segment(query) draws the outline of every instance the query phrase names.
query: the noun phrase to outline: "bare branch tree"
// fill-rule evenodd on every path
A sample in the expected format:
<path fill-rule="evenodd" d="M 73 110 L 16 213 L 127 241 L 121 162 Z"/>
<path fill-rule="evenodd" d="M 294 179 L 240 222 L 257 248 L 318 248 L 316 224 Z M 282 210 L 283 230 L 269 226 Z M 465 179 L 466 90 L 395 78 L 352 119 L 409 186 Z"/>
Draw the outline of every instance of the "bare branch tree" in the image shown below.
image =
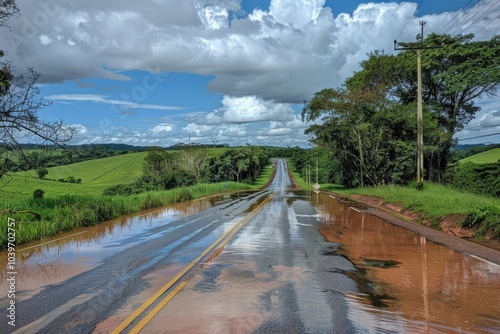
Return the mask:
<path fill-rule="evenodd" d="M 7 27 L 8 25 L 8 19 L 13 16 L 17 15 L 19 13 L 19 9 L 15 3 L 15 0 L 0 0 L 0 27 Z"/>
<path fill-rule="evenodd" d="M 63 124 L 62 120 L 51 122 L 41 120 L 38 116 L 38 111 L 51 104 L 38 97 L 39 92 L 36 83 L 41 75 L 32 68 L 28 68 L 26 76 L 21 75 L 16 77 L 12 75 L 12 67 L 10 63 L 4 62 L 0 71 L 3 77 L 7 78 L 6 84 L 2 85 L 0 92 L 0 144 L 1 148 L 0 157 L 1 161 L 0 170 L 0 176 L 7 172 L 11 164 L 23 157 L 23 152 L 20 145 L 21 142 L 43 145 L 47 145 L 52 144 L 61 146 L 69 142 L 73 137 L 74 129 Z M 14 155 L 17 159 L 11 159 Z"/>
<path fill-rule="evenodd" d="M 25 158 L 20 143 L 31 143 L 43 145 L 51 144 L 61 146 L 69 142 L 73 137 L 74 129 L 64 125 L 62 121 L 50 122 L 42 120 L 38 117 L 38 111 L 51 104 L 38 97 L 39 90 L 36 84 L 41 75 L 32 68 L 28 68 L 25 76 L 14 76 L 12 62 L 5 61 L 0 64 L 0 178 L 15 164 Z M 8 19 L 19 14 L 19 9 L 14 0 L 0 0 L 0 27 L 8 27 Z M 4 52 L 0 49 L 0 58 L 4 57 Z"/>
<path fill-rule="evenodd" d="M 208 158 L 208 150 L 205 148 L 186 148 L 179 151 L 179 156 L 178 163 L 179 167 L 186 170 L 191 172 L 195 175 L 197 182 L 201 182 L 202 176 L 202 172 L 205 166 L 205 164 Z"/>

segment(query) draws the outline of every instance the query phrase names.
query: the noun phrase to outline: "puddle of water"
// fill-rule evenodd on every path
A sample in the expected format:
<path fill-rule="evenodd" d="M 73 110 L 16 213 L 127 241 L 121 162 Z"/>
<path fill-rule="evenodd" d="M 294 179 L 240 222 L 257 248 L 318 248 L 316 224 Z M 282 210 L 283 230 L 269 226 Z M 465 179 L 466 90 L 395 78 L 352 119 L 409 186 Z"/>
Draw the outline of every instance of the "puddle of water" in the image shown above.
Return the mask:
<path fill-rule="evenodd" d="M 16 278 L 17 288 L 16 298 L 20 301 L 24 300 L 39 292 L 48 284 L 57 284 L 97 266 L 105 256 L 109 256 L 150 238 L 158 237 L 157 235 L 148 231 L 156 227 L 164 226 L 176 220 L 214 206 L 225 200 L 224 196 L 216 196 L 205 199 L 176 204 L 160 209 L 149 210 L 133 215 L 125 216 L 102 223 L 96 226 L 82 228 L 60 234 L 54 237 L 18 246 L 16 254 L 17 260 L 16 268 L 17 274 Z M 0 268 L 7 268 L 7 252 L 3 250 L 0 254 Z M 0 289 L 7 289 L 5 276 L 7 271 L 0 271 Z"/>
<path fill-rule="evenodd" d="M 325 291 L 320 288 L 315 276 L 306 263 L 303 240 L 300 234 L 301 223 L 294 219 L 287 224 L 283 222 L 283 212 L 287 218 L 285 200 L 273 200 L 237 234 L 220 255 L 205 265 L 189 282 L 152 320 L 145 328 L 144 332 L 161 332 L 166 330 L 170 333 L 250 333 L 256 330 L 262 330 L 263 324 L 275 321 L 281 321 L 287 325 L 299 319 L 310 332 L 325 332 L 325 328 L 331 328 L 331 317 Z M 294 217 L 293 213 L 289 212 L 288 217 Z M 301 228 L 311 228 L 308 224 Z"/>
<path fill-rule="evenodd" d="M 492 333 L 500 331 L 500 267 L 459 253 L 429 241 L 415 233 L 387 223 L 377 217 L 354 210 L 321 194 L 315 200 L 322 215 L 320 232 L 326 240 L 343 244 L 339 252 L 350 259 L 358 268 L 366 270 L 369 280 L 375 282 L 377 293 L 386 294 L 391 297 L 384 300 L 385 308 L 373 306 L 368 297 L 350 296 L 350 317 L 365 333 L 382 331 L 434 333 L 477 332 Z"/>
<path fill-rule="evenodd" d="M 149 288 L 142 291 L 133 297 L 133 302 L 129 303 L 115 312 L 112 316 L 97 325 L 93 332 L 94 334 L 101 333 L 109 333 L 119 326 L 123 321 L 139 307 L 147 301 L 159 290 L 164 286 L 167 280 L 166 277 L 173 277 L 179 273 L 184 268 L 183 264 L 176 263 L 161 267 L 155 272 L 144 276 L 143 279 L 148 282 Z"/>
<path fill-rule="evenodd" d="M 265 274 L 253 275 L 259 271 L 247 262 L 243 267 L 241 263 L 236 264 L 225 261 L 220 261 L 220 256 L 216 263 L 206 264 L 204 269 L 197 273 L 177 296 L 158 313 L 144 329 L 144 332 L 163 332 L 167 329 L 169 333 L 249 333 L 256 329 L 269 316 L 262 312 L 256 306 L 259 302 L 258 298 L 259 292 L 272 290 L 279 286 L 279 282 L 269 281 Z M 214 273 L 214 277 L 207 279 L 209 274 Z M 218 263 L 225 263 L 222 267 Z"/>

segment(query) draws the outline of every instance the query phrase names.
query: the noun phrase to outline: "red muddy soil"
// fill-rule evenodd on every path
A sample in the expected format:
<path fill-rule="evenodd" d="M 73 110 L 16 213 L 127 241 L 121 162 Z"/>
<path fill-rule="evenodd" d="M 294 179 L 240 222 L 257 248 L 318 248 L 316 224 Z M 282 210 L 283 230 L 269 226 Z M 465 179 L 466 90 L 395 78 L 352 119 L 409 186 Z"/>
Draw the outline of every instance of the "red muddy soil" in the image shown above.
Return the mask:
<path fill-rule="evenodd" d="M 465 217 L 464 215 L 450 215 L 443 218 L 439 223 L 440 231 L 430 228 L 431 222 L 424 219 L 422 215 L 408 210 L 403 210 L 403 205 L 385 202 L 382 198 L 360 195 L 353 195 L 335 194 L 337 198 L 341 198 L 348 199 L 371 208 L 376 208 L 377 210 L 369 210 L 369 212 L 393 224 L 418 233 L 435 242 L 442 244 L 462 253 L 469 254 L 481 257 L 487 260 L 500 265 L 500 240 L 490 239 L 481 240 L 471 238 L 475 230 L 461 227 L 459 224 Z"/>

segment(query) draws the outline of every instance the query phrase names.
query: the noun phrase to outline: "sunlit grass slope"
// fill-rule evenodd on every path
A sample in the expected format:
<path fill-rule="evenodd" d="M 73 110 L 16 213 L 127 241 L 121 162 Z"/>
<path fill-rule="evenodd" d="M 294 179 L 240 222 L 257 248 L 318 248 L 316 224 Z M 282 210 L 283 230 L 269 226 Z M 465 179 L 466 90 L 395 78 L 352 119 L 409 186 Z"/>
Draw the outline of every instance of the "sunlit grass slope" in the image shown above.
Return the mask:
<path fill-rule="evenodd" d="M 132 182 L 142 174 L 142 168 L 147 152 L 140 152 L 86 161 L 74 164 L 49 168 L 48 173 L 44 180 L 39 180 L 35 171 L 11 173 L 0 180 L 0 201 L 5 200 L 19 198 L 31 197 L 35 189 L 42 189 L 45 193 L 44 197 L 55 197 L 61 195 L 92 195 L 101 194 L 103 190 L 115 184 Z M 65 183 L 54 181 L 60 179 L 66 179 L 72 175 L 75 179 L 82 179 L 82 184 L 77 184 Z"/>
<path fill-rule="evenodd" d="M 477 164 L 490 163 L 494 163 L 500 160 L 500 148 L 496 148 L 468 157 L 463 159 L 459 161 L 461 164 L 468 162 L 476 163 Z"/>

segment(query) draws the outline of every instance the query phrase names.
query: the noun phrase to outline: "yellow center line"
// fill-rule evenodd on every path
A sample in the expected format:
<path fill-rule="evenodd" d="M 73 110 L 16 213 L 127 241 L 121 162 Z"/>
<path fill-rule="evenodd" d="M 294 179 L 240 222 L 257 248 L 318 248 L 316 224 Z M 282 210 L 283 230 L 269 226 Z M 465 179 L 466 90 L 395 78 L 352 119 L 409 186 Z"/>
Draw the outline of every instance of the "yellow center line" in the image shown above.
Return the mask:
<path fill-rule="evenodd" d="M 215 247 L 225 238 L 240 227 L 244 221 L 253 217 L 257 211 L 261 209 L 271 198 L 270 196 L 260 204 L 253 212 L 242 219 L 234 225 L 205 250 L 194 260 L 175 276 L 164 286 L 151 297 L 120 324 L 116 329 L 111 332 L 111 334 L 119 334 L 126 328 L 142 313 L 158 299 L 180 279 L 185 274 L 192 268 L 209 252 Z M 180 286 L 186 285 L 181 283 L 172 293 Z M 177 290 L 174 295 L 178 292 Z M 174 297 L 172 296 L 169 300 Z"/>
<path fill-rule="evenodd" d="M 189 282 L 187 280 L 182 282 L 165 298 L 148 314 L 128 333 L 132 334 L 136 334 L 140 332 L 160 311 L 167 304 L 177 293 L 181 291 L 184 286 Z"/>

